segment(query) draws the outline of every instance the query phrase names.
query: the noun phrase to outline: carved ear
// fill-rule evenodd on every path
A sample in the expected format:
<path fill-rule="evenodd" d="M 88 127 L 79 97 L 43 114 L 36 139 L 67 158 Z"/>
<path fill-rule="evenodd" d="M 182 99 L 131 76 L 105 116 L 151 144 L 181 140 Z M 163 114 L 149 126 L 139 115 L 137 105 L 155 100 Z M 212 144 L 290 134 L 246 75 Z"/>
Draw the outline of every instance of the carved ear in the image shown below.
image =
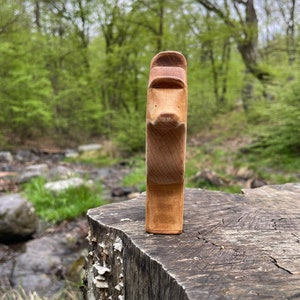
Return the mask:
<path fill-rule="evenodd" d="M 152 60 L 151 59 L 150 68 L 151 68 L 159 66 L 162 67 L 179 67 L 185 70 L 186 70 L 187 66 L 186 60 L 184 56 L 179 52 L 175 51 L 166 51 L 158 53 Z"/>
<path fill-rule="evenodd" d="M 149 88 L 183 88 L 187 85 L 186 72 L 186 68 L 187 66 L 185 58 L 181 53 L 174 51 L 167 51 L 157 54 L 152 60 L 150 66 Z"/>

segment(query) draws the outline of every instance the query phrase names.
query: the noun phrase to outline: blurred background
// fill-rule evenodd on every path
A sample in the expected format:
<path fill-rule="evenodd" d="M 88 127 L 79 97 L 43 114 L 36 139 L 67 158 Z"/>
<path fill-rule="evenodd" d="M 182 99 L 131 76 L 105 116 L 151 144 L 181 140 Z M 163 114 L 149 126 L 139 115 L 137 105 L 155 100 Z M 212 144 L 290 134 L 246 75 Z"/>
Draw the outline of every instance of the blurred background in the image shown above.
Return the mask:
<path fill-rule="evenodd" d="M 159 51 L 168 50 L 180 51 L 186 56 L 188 63 L 189 103 L 188 133 L 190 145 L 203 145 L 208 141 L 217 137 L 229 140 L 248 138 L 245 153 L 251 150 L 284 163 L 293 159 L 292 166 L 299 167 L 300 137 L 299 32 L 299 3 L 295 0 L 217 0 L 213 1 L 171 0 L 146 1 L 142 0 L 12 0 L 0 2 L 0 143 L 2 149 L 21 147 L 31 142 L 52 144 L 64 147 L 92 141 L 106 140 L 112 142 L 122 154 L 131 155 L 145 150 L 145 111 L 147 83 L 151 58 Z"/>

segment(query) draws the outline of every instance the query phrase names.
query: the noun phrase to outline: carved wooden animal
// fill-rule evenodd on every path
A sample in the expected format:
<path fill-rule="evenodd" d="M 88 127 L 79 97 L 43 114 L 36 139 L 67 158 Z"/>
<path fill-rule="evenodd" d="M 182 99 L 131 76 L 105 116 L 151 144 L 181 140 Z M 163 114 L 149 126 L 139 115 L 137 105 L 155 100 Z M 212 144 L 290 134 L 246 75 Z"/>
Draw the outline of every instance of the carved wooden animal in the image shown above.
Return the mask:
<path fill-rule="evenodd" d="M 146 154 L 147 166 L 146 219 L 146 231 L 150 233 L 163 234 L 178 234 L 182 233 L 183 221 L 184 182 L 187 120 L 187 84 L 186 71 L 187 65 L 184 56 L 178 52 L 172 51 L 158 53 L 151 61 L 147 100 L 146 125 Z"/>

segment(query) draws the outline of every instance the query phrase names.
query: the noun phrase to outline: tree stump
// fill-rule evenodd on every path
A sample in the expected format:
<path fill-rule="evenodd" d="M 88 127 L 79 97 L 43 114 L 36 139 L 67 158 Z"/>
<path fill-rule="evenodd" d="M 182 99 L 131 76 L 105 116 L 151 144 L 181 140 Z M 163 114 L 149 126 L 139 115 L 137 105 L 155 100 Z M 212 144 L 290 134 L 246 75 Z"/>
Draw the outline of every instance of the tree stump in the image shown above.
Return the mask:
<path fill-rule="evenodd" d="M 185 189 L 184 226 L 182 235 L 154 235 L 145 233 L 145 193 L 133 200 L 112 204 L 89 210 L 88 217 L 90 227 L 89 240 L 89 254 L 87 260 L 84 293 L 86 299 L 126 299 L 130 300 L 203 299 L 300 299 L 300 183 L 275 186 L 265 186 L 257 189 L 243 190 L 244 195 L 230 194 L 199 189 Z"/>

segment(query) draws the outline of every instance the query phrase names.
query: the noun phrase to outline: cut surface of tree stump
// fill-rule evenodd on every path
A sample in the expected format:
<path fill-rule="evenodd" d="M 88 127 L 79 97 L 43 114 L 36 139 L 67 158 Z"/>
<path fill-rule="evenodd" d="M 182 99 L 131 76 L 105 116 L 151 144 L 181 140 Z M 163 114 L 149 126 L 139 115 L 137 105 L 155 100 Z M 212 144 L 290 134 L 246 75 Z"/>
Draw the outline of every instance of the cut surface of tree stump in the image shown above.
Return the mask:
<path fill-rule="evenodd" d="M 147 99 L 146 124 L 146 149 L 147 171 L 146 226 L 146 231 L 150 233 L 167 234 L 178 234 L 182 232 L 183 220 L 184 184 L 185 159 L 186 147 L 187 113 L 187 85 L 186 72 L 187 64 L 185 58 L 181 53 L 173 51 L 165 51 L 157 54 L 151 61 Z"/>
<path fill-rule="evenodd" d="M 89 210 L 88 217 L 90 226 L 89 243 L 89 254 L 86 267 L 85 295 L 87 299 L 147 299 L 151 300 L 202 299 L 300 299 L 300 183 L 275 186 L 267 186 L 251 190 L 244 190 L 244 195 L 239 195 L 196 189 L 185 189 L 184 228 L 182 235 L 154 235 L 145 233 L 145 193 L 136 199 L 120 203 L 112 204 Z"/>

